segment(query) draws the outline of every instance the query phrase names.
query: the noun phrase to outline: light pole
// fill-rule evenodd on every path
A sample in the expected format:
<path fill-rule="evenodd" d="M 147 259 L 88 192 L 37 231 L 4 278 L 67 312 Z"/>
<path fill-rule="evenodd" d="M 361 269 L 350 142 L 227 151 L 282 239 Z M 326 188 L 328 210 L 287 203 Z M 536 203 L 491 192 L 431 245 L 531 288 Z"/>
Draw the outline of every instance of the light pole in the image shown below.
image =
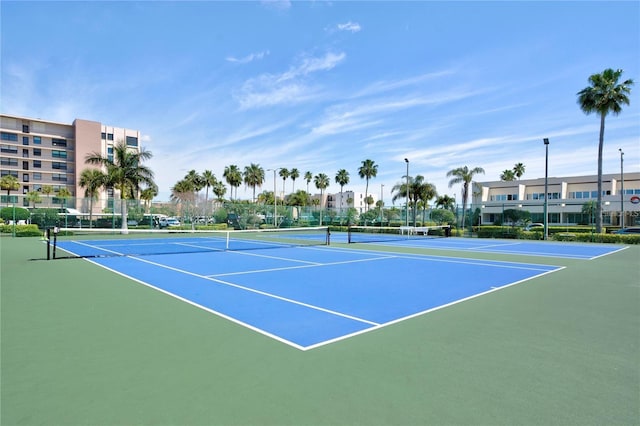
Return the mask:
<path fill-rule="evenodd" d="M 278 227 L 277 222 L 277 217 L 276 219 L 277 213 L 276 193 L 277 189 L 276 185 L 277 183 L 277 179 L 276 174 L 279 169 L 280 171 L 280 168 L 275 168 L 273 169 L 267 169 L 267 171 L 273 171 L 274 179 L 274 189 L 273 193 L 274 201 L 274 209 L 273 224 L 274 228 Z"/>
<path fill-rule="evenodd" d="M 546 240 L 548 239 L 548 153 L 549 139 L 544 137 L 543 141 L 545 146 L 545 169 L 544 202 L 544 234 L 543 239 Z"/>
<path fill-rule="evenodd" d="M 624 228 L 624 184 L 623 163 L 623 159 L 624 153 L 621 148 L 619 149 L 620 155 L 621 184 L 620 197 L 620 207 L 621 211 L 620 222 L 620 229 Z"/>
<path fill-rule="evenodd" d="M 406 157 L 404 160 L 406 163 L 406 191 L 407 195 L 405 211 L 406 217 L 406 225 L 408 228 L 409 224 L 409 211 L 408 213 L 409 207 L 410 192 L 409 181 L 409 161 Z"/>

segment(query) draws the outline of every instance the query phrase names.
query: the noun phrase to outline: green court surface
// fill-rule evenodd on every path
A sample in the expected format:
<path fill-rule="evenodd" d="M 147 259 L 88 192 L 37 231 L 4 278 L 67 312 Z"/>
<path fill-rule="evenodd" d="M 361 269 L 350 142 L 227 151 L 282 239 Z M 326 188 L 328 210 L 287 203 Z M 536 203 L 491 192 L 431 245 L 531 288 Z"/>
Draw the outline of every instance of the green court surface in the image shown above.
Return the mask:
<path fill-rule="evenodd" d="M 1 273 L 1 425 L 381 425 L 466 424 L 499 425 L 640 425 L 640 246 L 635 246 L 592 260 L 581 260 L 447 251 L 444 255 L 566 266 L 562 270 L 402 322 L 309 351 L 301 351 L 80 259 L 44 261 L 44 245 L 38 238 L 1 237 L 0 241 Z M 451 268 L 451 286 L 456 284 L 456 268 Z M 433 250 L 412 250 L 416 253 L 440 254 Z M 429 271 L 416 271 L 429 280 Z"/>

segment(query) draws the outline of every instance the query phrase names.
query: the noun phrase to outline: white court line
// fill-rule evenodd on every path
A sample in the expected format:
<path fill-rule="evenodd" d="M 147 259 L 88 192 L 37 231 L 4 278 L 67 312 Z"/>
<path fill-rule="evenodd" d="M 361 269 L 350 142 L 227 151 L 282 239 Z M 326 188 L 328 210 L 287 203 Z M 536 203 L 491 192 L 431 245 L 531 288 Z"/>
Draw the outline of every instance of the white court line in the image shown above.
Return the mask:
<path fill-rule="evenodd" d="M 237 284 L 211 277 L 205 276 L 188 271 L 144 259 L 133 256 L 127 256 L 128 258 L 163 268 L 186 274 L 192 276 L 243 290 L 269 297 L 323 312 L 360 322 L 372 325 L 378 325 L 380 324 L 371 321 L 346 314 L 306 303 L 287 298 L 270 293 Z"/>
<path fill-rule="evenodd" d="M 372 258 L 343 261 L 324 263 L 316 263 L 308 265 L 291 266 L 285 267 L 262 269 L 258 270 L 240 271 L 227 273 L 215 274 L 207 275 L 210 277 L 214 277 L 249 274 L 276 271 L 290 270 L 307 268 L 318 267 L 331 266 L 343 264 L 347 264 L 365 262 L 380 260 L 385 259 L 397 258 L 397 256 L 379 256 L 381 257 Z"/>

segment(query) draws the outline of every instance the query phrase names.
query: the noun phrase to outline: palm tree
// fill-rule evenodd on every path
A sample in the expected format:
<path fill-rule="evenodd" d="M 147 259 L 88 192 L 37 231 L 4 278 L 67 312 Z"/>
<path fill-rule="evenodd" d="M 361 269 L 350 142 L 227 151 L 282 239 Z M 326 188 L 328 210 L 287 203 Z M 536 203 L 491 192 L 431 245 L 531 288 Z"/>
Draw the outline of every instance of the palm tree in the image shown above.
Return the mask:
<path fill-rule="evenodd" d="M 17 178 L 11 175 L 4 175 L 0 180 L 0 190 L 6 190 L 6 197 L 7 206 L 9 205 L 10 195 L 10 191 L 16 191 L 20 188 L 20 184 Z"/>
<path fill-rule="evenodd" d="M 368 184 L 370 179 L 377 176 L 377 171 L 378 167 L 373 160 L 367 159 L 362 161 L 362 165 L 358 170 L 359 175 L 361 179 L 366 179 L 365 198 L 366 200 L 368 193 Z M 368 209 L 368 204 L 367 207 Z"/>
<path fill-rule="evenodd" d="M 314 181 L 316 188 L 320 190 L 320 218 L 319 225 L 322 226 L 322 212 L 323 208 L 322 204 L 324 191 L 330 184 L 330 180 L 328 176 L 324 173 L 320 173 L 314 177 Z"/>
<path fill-rule="evenodd" d="M 26 197 L 28 201 L 28 202 L 32 203 L 32 206 L 35 210 L 36 206 L 36 203 L 40 203 L 42 200 L 40 194 L 40 192 L 36 191 L 31 191 L 27 193 Z"/>
<path fill-rule="evenodd" d="M 411 206 L 412 196 L 416 194 L 413 192 L 412 187 L 413 177 L 402 176 L 402 182 L 397 184 L 392 187 L 391 192 L 393 194 L 392 200 L 392 204 L 399 199 L 404 198 L 407 200 L 407 206 Z"/>
<path fill-rule="evenodd" d="M 295 181 L 300 175 L 299 171 L 297 168 L 293 168 L 290 170 L 289 177 L 291 178 L 292 182 L 292 193 L 296 192 L 295 191 Z"/>
<path fill-rule="evenodd" d="M 230 165 L 225 168 L 223 175 L 226 181 L 230 188 L 230 199 L 233 200 L 233 188 L 236 187 L 236 199 L 237 197 L 237 189 L 242 183 L 242 174 L 240 170 L 237 165 Z"/>
<path fill-rule="evenodd" d="M 175 184 L 171 189 L 171 193 L 170 197 L 172 201 L 176 202 L 179 206 L 179 215 L 183 215 L 183 210 L 189 211 L 188 205 L 193 199 L 195 194 L 193 182 L 186 179 L 182 179 Z M 187 207 L 183 209 L 183 204 L 186 203 Z"/>
<path fill-rule="evenodd" d="M 137 151 L 129 149 L 125 143 L 121 141 L 114 146 L 113 159 L 103 156 L 97 152 L 87 155 L 85 162 L 89 164 L 100 165 L 106 169 L 107 181 L 106 186 L 114 187 L 119 190 L 121 202 L 121 212 L 122 222 L 121 226 L 123 230 L 127 230 L 127 211 L 126 200 L 135 197 L 139 190 L 141 182 L 148 186 L 155 185 L 153 171 L 149 168 L 142 165 L 143 161 L 152 158 L 151 152 L 144 149 Z"/>
<path fill-rule="evenodd" d="M 504 181 L 512 181 L 516 180 L 516 175 L 514 171 L 514 170 L 507 169 L 503 171 L 500 177 L 501 180 Z"/>
<path fill-rule="evenodd" d="M 309 185 L 310 183 L 313 179 L 313 175 L 310 171 L 306 171 L 308 172 L 305 172 L 304 179 L 306 180 L 307 186 L 307 193 L 309 193 Z"/>
<path fill-rule="evenodd" d="M 154 197 L 158 196 L 158 187 L 155 185 L 143 189 L 140 193 L 140 199 L 144 201 L 145 207 L 145 213 L 150 214 L 151 203 Z"/>
<path fill-rule="evenodd" d="M 350 179 L 348 171 L 345 169 L 340 169 L 337 173 L 335 177 L 335 182 L 340 185 L 340 212 L 342 212 L 343 196 L 343 187 L 349 183 Z"/>
<path fill-rule="evenodd" d="M 208 203 L 208 198 L 209 188 L 214 186 L 217 182 L 217 178 L 216 178 L 214 173 L 210 170 L 205 170 L 201 176 L 205 189 L 205 215 L 207 215 Z"/>
<path fill-rule="evenodd" d="M 100 191 L 107 181 L 107 176 L 100 170 L 93 168 L 87 168 L 82 171 L 79 181 L 79 186 L 85 189 L 84 197 L 89 199 L 89 227 L 92 228 L 93 212 L 93 203 Z"/>
<path fill-rule="evenodd" d="M 436 207 L 439 207 L 444 209 L 453 211 L 454 209 L 455 202 L 455 198 L 449 196 L 445 194 L 446 195 L 438 196 L 436 199 L 436 204 L 435 202 Z"/>
<path fill-rule="evenodd" d="M 513 172 L 515 176 L 518 180 L 524 175 L 525 171 L 525 165 L 522 163 L 518 163 L 514 165 Z"/>
<path fill-rule="evenodd" d="M 424 225 L 426 210 L 429 204 L 429 200 L 434 199 L 437 195 L 436 189 L 434 185 L 425 181 L 423 176 L 417 175 L 415 180 L 411 191 L 415 196 L 414 209 L 418 208 L 418 204 L 421 204 L 422 208 L 422 221 Z M 414 223 L 415 221 L 415 210 L 414 211 Z"/>
<path fill-rule="evenodd" d="M 290 172 L 285 168 L 281 168 L 279 172 L 279 176 L 282 177 L 283 181 L 283 190 L 282 194 L 284 199 L 285 186 L 286 180 L 290 175 Z"/>
<path fill-rule="evenodd" d="M 591 85 L 577 93 L 578 97 L 578 103 L 585 114 L 597 113 L 600 117 L 600 127 L 598 151 L 598 171 L 596 221 L 596 233 L 602 233 L 602 170 L 605 118 L 610 112 L 617 116 L 622 110 L 622 105 L 630 105 L 629 96 L 633 82 L 632 78 L 620 83 L 618 82 L 624 70 L 605 69 L 602 73 L 591 75 L 588 80 Z"/>
<path fill-rule="evenodd" d="M 223 182 L 218 180 L 217 180 L 213 186 L 212 191 L 220 202 L 223 198 L 226 192 L 226 188 Z"/>
<path fill-rule="evenodd" d="M 466 207 L 469 193 L 469 186 L 476 174 L 485 173 L 484 169 L 480 167 L 477 167 L 470 169 L 466 166 L 451 170 L 447 173 L 447 177 L 453 177 L 449 182 L 450 189 L 454 185 L 461 183 L 463 184 L 462 189 L 463 209 L 462 222 L 461 226 L 463 230 L 465 226 Z"/>
<path fill-rule="evenodd" d="M 253 191 L 252 201 L 255 203 L 255 195 L 256 187 L 260 187 L 264 182 L 265 175 L 264 173 L 264 169 L 257 164 L 251 163 L 250 166 L 245 166 L 244 173 L 244 181 L 245 185 L 252 187 Z"/>
<path fill-rule="evenodd" d="M 292 206 L 305 206 L 309 204 L 309 200 L 310 198 L 309 193 L 302 190 L 299 190 L 287 196 L 286 204 Z"/>
<path fill-rule="evenodd" d="M 42 190 L 41 192 L 46 196 L 49 201 L 48 204 L 50 204 L 50 197 L 53 192 L 53 187 L 50 185 L 44 185 L 42 186 Z"/>

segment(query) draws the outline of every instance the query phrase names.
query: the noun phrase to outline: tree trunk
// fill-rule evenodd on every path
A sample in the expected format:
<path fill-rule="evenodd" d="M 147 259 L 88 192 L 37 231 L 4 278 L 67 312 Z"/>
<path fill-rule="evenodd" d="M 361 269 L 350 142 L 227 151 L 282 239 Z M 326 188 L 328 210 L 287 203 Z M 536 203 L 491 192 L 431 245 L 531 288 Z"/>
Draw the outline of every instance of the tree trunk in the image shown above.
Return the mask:
<path fill-rule="evenodd" d="M 597 191 L 596 222 L 596 233 L 602 233 L 602 173 L 603 151 L 604 138 L 605 120 L 606 113 L 601 113 L 601 118 L 599 139 L 598 156 L 598 172 Z"/>

